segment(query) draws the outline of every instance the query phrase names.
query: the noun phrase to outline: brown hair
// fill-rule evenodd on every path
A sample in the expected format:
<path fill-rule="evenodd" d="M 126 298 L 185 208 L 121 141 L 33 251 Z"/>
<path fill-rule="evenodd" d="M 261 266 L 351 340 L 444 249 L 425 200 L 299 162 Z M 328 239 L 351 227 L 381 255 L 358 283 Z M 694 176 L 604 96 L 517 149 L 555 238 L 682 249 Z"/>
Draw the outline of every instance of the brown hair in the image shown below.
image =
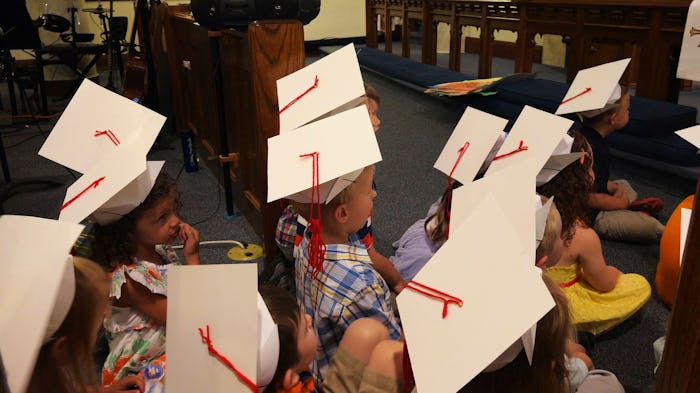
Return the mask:
<path fill-rule="evenodd" d="M 448 196 L 450 192 L 462 184 L 454 180 L 451 184 L 451 188 L 445 190 L 441 198 L 440 203 L 436 211 L 425 219 L 424 225 L 424 229 L 429 238 L 435 243 L 447 240 L 447 228 L 449 223 L 448 214 L 451 208 L 451 201 L 448 201 Z M 435 223 L 434 225 L 430 225 L 431 221 Z"/>
<path fill-rule="evenodd" d="M 553 201 L 550 210 L 549 210 L 545 224 L 544 232 L 539 246 L 537 247 L 536 252 L 535 260 L 538 261 L 544 256 L 548 256 L 552 251 L 557 237 L 561 237 L 562 231 L 562 224 L 561 217 L 556 205 L 556 201 Z"/>
<path fill-rule="evenodd" d="M 74 269 L 75 275 L 75 292 L 73 302 L 67 315 L 52 339 L 41 347 L 28 388 L 26 393 L 42 393 L 46 392 L 67 393 L 86 392 L 89 388 L 98 386 L 96 376 L 92 352 L 94 344 L 90 339 L 95 337 L 96 332 L 92 331 L 103 314 L 106 299 L 90 277 L 91 273 L 85 273 L 79 267 Z M 59 358 L 54 348 L 57 338 L 65 338 L 65 350 Z"/>
<path fill-rule="evenodd" d="M 572 336 L 572 330 L 566 297 L 556 284 L 543 274 L 542 278 L 556 302 L 556 306 L 538 321 L 537 326 L 536 338 L 532 361 L 532 365 L 529 364 L 524 350 L 521 350 L 517 357 L 510 363 L 502 368 L 492 372 L 482 372 L 464 387 L 459 392 L 494 393 L 562 393 L 568 392 L 568 373 L 565 362 L 566 340 Z"/>
<path fill-rule="evenodd" d="M 180 203 L 177 197 L 177 186 L 175 181 L 169 174 L 161 173 L 157 178 L 153 187 L 143 202 L 116 222 L 105 225 L 94 224 L 94 240 L 92 246 L 92 258 L 109 271 L 116 269 L 119 264 L 128 264 L 134 251 L 135 241 L 133 233 L 137 221 L 143 214 L 165 198 L 175 196 L 175 209 L 179 209 Z"/>
<path fill-rule="evenodd" d="M 584 136 L 575 130 L 569 133 L 574 139 L 571 152 L 577 152 L 584 151 L 583 162 L 577 160 L 570 164 L 547 183 L 537 188 L 537 193 L 549 197 L 554 196 L 562 223 L 562 238 L 567 246 L 570 243 L 575 233 L 577 220 L 585 223 L 588 219 L 587 213 L 589 208 L 588 201 L 589 194 L 593 191 L 593 179 L 589 173 L 593 162 L 590 152 L 590 147 Z"/>
<path fill-rule="evenodd" d="M 300 308 L 297 304 L 293 295 L 287 291 L 279 287 L 270 285 L 260 285 L 258 290 L 266 305 L 278 329 L 280 347 L 277 366 L 273 377 L 268 386 L 263 392 L 268 393 L 277 391 L 286 371 L 296 365 L 300 360 L 300 355 L 298 351 L 298 337 L 299 325 L 302 316 Z"/>
<path fill-rule="evenodd" d="M 355 187 L 356 181 L 353 181 L 332 199 L 332 200 L 325 204 L 321 204 L 321 211 L 322 219 L 326 220 L 330 219 L 330 215 L 332 215 L 336 208 L 343 204 L 348 203 L 352 200 L 354 196 L 353 191 Z M 371 171 L 371 175 L 373 175 L 375 169 L 374 165 L 370 165 L 365 167 L 358 177 L 362 176 L 367 171 Z"/>
<path fill-rule="evenodd" d="M 380 99 L 378 91 L 372 86 L 366 83 L 364 83 L 365 93 L 366 97 L 373 100 L 378 104 L 380 103 Z"/>

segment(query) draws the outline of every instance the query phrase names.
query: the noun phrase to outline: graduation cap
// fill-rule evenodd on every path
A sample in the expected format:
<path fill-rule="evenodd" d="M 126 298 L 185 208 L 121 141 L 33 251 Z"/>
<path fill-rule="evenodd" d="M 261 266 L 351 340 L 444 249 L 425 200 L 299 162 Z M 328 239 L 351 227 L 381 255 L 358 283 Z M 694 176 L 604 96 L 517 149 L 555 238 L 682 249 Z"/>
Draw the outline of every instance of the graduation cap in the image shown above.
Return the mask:
<path fill-rule="evenodd" d="M 691 127 L 676 131 L 675 133 L 693 145 L 700 150 L 700 125 L 696 125 Z"/>
<path fill-rule="evenodd" d="M 99 224 L 107 224 L 116 221 L 139 205 L 149 193 L 163 165 L 163 161 L 146 161 L 146 155 L 161 128 L 165 117 L 87 80 L 83 82 L 39 152 L 43 156 L 83 174 L 67 191 L 64 201 L 60 209 L 59 220 L 79 222 L 91 215 Z"/>
<path fill-rule="evenodd" d="M 255 389 L 262 391 L 275 374 L 279 352 L 279 338 L 277 329 L 264 303 L 257 292 L 257 264 L 214 264 L 213 265 L 173 266 L 168 271 L 168 303 L 166 332 L 168 353 L 168 375 L 166 379 L 166 390 L 171 393 L 201 391 L 212 392 L 249 392 Z"/>
<path fill-rule="evenodd" d="M 584 117 L 592 117 L 604 112 L 614 107 L 615 103 L 621 96 L 621 91 L 618 83 L 629 63 L 631 59 L 628 58 L 616 61 L 581 70 L 577 74 L 570 87 L 559 106 L 555 114 L 559 115 L 578 112 Z"/>
<path fill-rule="evenodd" d="M 313 178 L 316 171 L 320 194 L 320 202 L 327 203 L 357 178 L 364 167 L 381 161 L 381 153 L 366 108 L 357 107 L 341 113 L 309 124 L 291 132 L 281 134 L 268 139 L 268 202 L 287 197 L 298 202 L 307 203 L 312 202 Z M 317 153 L 317 159 L 307 155 Z"/>
<path fill-rule="evenodd" d="M 434 165 L 435 168 L 463 184 L 467 183 L 472 181 L 501 135 L 508 122 L 507 120 L 473 108 L 467 107 Z"/>
<path fill-rule="evenodd" d="M 575 139 L 566 133 L 556 147 L 547 161 L 536 177 L 536 183 L 538 187 L 550 181 L 565 168 L 570 164 L 584 155 L 586 152 L 573 152 L 571 151 L 574 140 Z"/>
<path fill-rule="evenodd" d="M 573 121 L 529 106 L 525 106 L 516 120 L 503 144 L 487 170 L 485 176 L 500 170 L 508 166 L 516 166 L 530 157 L 534 158 L 533 177 L 540 171 L 573 123 Z"/>
<path fill-rule="evenodd" d="M 407 347 L 418 391 L 457 391 L 497 358 L 554 306 L 554 301 L 542 280 L 540 271 L 534 265 L 534 260 L 525 254 L 519 243 L 517 234 L 506 214 L 493 196 L 486 195 L 424 267 L 397 297 Z M 431 288 L 433 297 L 414 289 L 419 282 L 418 289 Z"/>
<path fill-rule="evenodd" d="M 40 348 L 51 339 L 63 322 L 72 304 L 75 292 L 75 279 L 70 249 L 82 230 L 83 225 L 34 217 L 5 215 L 0 217 L 0 242 L 4 253 L 2 262 L 4 267 L 0 283 L 0 347 L 11 393 L 21 393 L 25 392 L 30 380 Z M 37 238 L 42 240 L 41 246 L 37 246 Z"/>
<path fill-rule="evenodd" d="M 330 112 L 337 113 L 356 106 L 364 100 L 365 90 L 354 46 L 352 43 L 277 81 L 277 91 L 279 110 L 280 133 L 295 129 L 309 122 L 329 114 Z"/>

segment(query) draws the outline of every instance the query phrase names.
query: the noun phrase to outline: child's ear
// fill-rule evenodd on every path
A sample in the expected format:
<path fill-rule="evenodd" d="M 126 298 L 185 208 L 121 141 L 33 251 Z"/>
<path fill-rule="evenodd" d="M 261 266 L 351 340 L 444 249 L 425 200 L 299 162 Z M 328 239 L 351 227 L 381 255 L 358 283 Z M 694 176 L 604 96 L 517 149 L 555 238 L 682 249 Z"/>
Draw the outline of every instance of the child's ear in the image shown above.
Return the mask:
<path fill-rule="evenodd" d="M 545 255 L 540 258 L 540 259 L 536 261 L 536 266 L 542 269 L 544 269 L 546 266 L 546 262 L 549 256 Z"/>
<path fill-rule="evenodd" d="M 345 223 L 348 219 L 349 217 L 349 213 L 347 208 L 347 204 L 340 204 L 334 211 L 334 217 L 337 221 L 341 223 Z"/>
<path fill-rule="evenodd" d="M 50 354 L 52 358 L 57 359 L 63 359 L 67 352 L 67 337 L 62 336 L 53 340 L 50 345 L 51 345 Z"/>
<path fill-rule="evenodd" d="M 282 381 L 282 386 L 284 390 L 288 390 L 297 383 L 299 382 L 299 374 L 295 372 L 291 369 L 287 369 L 287 370 L 284 375 Z"/>

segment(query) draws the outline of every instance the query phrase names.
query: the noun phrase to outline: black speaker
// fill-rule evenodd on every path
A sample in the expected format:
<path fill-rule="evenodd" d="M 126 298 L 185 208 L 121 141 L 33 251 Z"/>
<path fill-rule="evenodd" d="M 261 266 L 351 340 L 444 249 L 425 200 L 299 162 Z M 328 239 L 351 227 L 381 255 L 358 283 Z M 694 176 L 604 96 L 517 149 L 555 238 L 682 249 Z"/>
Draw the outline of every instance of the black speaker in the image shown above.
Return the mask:
<path fill-rule="evenodd" d="M 318 16 L 320 9 L 320 0 L 192 0 L 190 5 L 195 20 L 202 26 L 210 28 L 237 27 L 247 26 L 252 20 L 273 19 L 295 19 L 300 21 L 305 25 Z"/>

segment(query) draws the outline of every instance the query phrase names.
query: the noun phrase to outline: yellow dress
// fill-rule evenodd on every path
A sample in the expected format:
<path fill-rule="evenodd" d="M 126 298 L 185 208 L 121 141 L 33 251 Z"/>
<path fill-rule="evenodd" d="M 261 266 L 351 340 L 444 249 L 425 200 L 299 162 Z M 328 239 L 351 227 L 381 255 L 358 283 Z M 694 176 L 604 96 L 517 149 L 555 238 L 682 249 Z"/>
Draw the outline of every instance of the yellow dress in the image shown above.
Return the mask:
<path fill-rule="evenodd" d="M 568 266 L 555 266 L 547 269 L 545 273 L 562 288 L 568 300 L 572 321 L 579 331 L 585 331 L 597 335 L 619 324 L 637 312 L 649 300 L 651 291 L 650 286 L 646 279 L 640 275 L 632 273 L 621 275 L 614 289 L 608 292 L 600 292 L 593 288 L 584 280 L 579 278 L 579 267 L 578 262 Z"/>

